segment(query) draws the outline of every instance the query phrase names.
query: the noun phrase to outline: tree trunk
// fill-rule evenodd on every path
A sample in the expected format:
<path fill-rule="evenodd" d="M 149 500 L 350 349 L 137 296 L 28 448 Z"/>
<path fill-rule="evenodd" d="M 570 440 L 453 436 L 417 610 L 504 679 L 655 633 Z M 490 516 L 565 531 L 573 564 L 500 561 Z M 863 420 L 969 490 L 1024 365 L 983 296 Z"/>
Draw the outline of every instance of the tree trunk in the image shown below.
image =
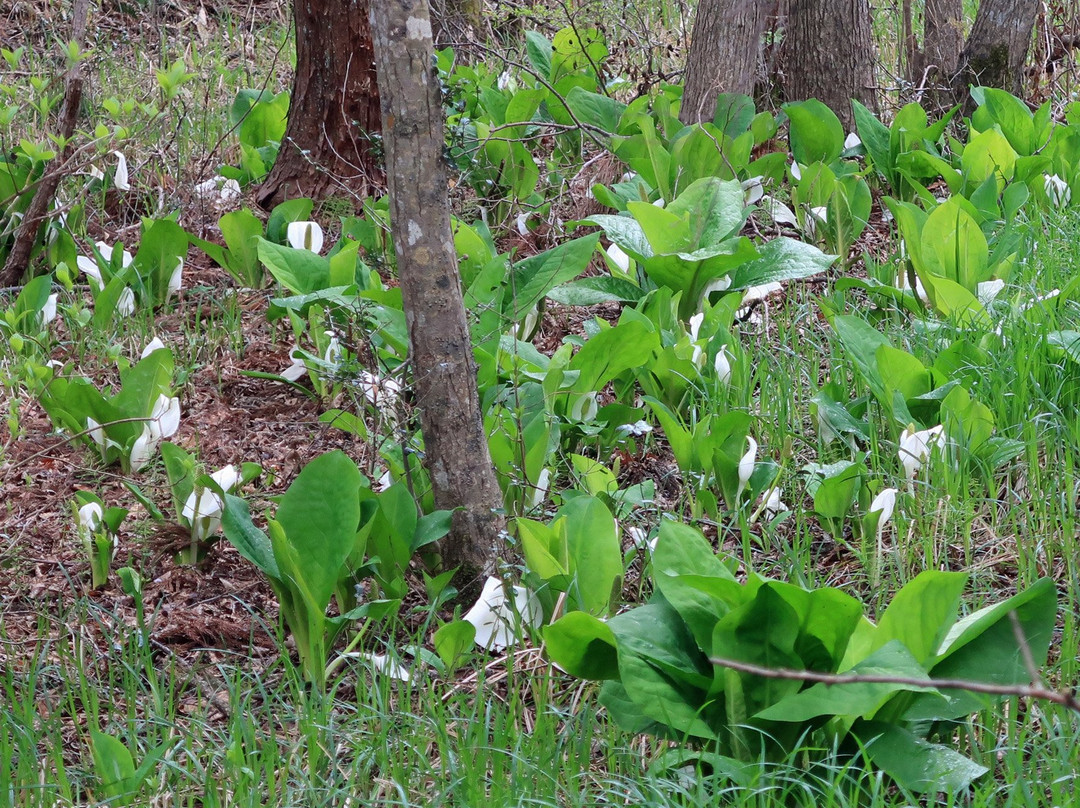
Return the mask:
<path fill-rule="evenodd" d="M 869 3 L 865 0 L 791 0 L 788 20 L 785 50 L 785 97 L 792 102 L 816 97 L 834 111 L 848 132 L 854 128 L 851 100 L 856 99 L 872 110 L 877 108 Z"/>
<path fill-rule="evenodd" d="M 478 587 L 480 577 L 491 572 L 502 541 L 501 497 L 482 424 L 471 341 L 465 313 L 450 220 L 447 169 L 444 159 L 444 124 L 439 77 L 433 66 L 433 43 L 427 0 L 372 0 L 371 19 L 378 68 L 391 221 L 400 284 L 410 341 L 410 361 L 424 439 L 425 459 L 437 507 L 455 509 L 450 535 L 440 545 L 444 565 L 459 568 L 456 580 L 464 594 Z"/>
<path fill-rule="evenodd" d="M 956 100 L 964 104 L 967 112 L 975 105 L 968 93 L 969 86 L 989 86 L 1004 89 L 1016 95 L 1022 94 L 1022 68 L 1030 44 L 1032 31 L 1039 6 L 1039 0 L 981 0 L 974 24 L 959 60 L 959 68 L 954 80 L 953 87 Z"/>
<path fill-rule="evenodd" d="M 368 0 L 294 0 L 296 64 L 286 130 L 276 162 L 259 190 L 258 203 L 266 209 L 287 198 L 301 197 L 324 198 L 337 194 L 363 197 L 371 186 L 381 184 L 382 175 L 374 139 L 380 135 L 380 110 L 371 33 L 368 21 Z"/>
<path fill-rule="evenodd" d="M 753 95 L 756 82 L 761 73 L 761 38 L 765 24 L 765 3 L 761 0 L 701 0 L 696 13 L 687 60 L 686 80 L 679 119 L 686 124 L 713 120 L 717 96 L 721 92 Z"/>
<path fill-rule="evenodd" d="M 926 0 L 923 18 L 923 46 L 921 50 L 915 50 L 909 64 L 908 79 L 917 91 L 918 99 L 926 109 L 942 111 L 953 104 L 953 85 L 963 43 L 963 11 L 962 0 Z"/>

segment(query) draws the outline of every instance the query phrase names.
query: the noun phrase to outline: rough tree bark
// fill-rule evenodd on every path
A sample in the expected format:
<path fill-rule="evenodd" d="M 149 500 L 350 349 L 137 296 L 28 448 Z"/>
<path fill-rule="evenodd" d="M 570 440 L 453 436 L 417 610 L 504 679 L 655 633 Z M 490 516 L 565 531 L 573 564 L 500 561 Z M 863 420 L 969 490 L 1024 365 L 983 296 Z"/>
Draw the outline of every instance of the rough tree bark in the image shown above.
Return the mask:
<path fill-rule="evenodd" d="M 478 587 L 479 577 L 490 573 L 501 545 L 502 501 L 483 428 L 470 335 L 466 319 L 450 221 L 447 168 L 444 159 L 444 121 L 437 74 L 433 66 L 433 43 L 427 0 L 371 0 L 371 23 L 377 60 L 391 220 L 399 278 L 410 341 L 410 361 L 424 439 L 425 463 L 431 478 L 435 502 L 439 508 L 456 508 L 450 534 L 440 545 L 444 565 L 460 569 L 455 581 L 464 594 Z"/>
<path fill-rule="evenodd" d="M 786 32 L 784 94 L 787 100 L 793 101 L 817 98 L 833 110 L 849 132 L 854 128 L 851 100 L 856 99 L 872 110 L 877 109 L 869 4 L 867 0 L 791 0 Z"/>
<path fill-rule="evenodd" d="M 382 183 L 377 150 L 371 136 L 380 134 L 380 109 L 368 12 L 368 0 L 294 0 L 296 64 L 286 130 L 277 160 L 262 185 L 257 200 L 266 209 L 287 198 L 304 196 L 319 199 L 336 194 L 364 196 L 371 185 Z"/>
<path fill-rule="evenodd" d="M 701 0 L 696 13 L 687 60 L 686 80 L 679 119 L 686 124 L 711 121 L 714 115 L 717 95 L 722 92 L 752 95 L 761 71 L 761 39 L 765 25 L 765 3 L 761 0 Z"/>
<path fill-rule="evenodd" d="M 968 93 L 969 86 L 990 86 L 1004 89 L 1019 96 L 1022 90 L 1023 65 L 1031 40 L 1031 35 L 1040 4 L 1038 0 L 981 0 L 975 21 L 959 60 L 959 68 L 954 79 L 953 87 L 956 100 L 964 104 L 967 112 L 975 105 Z"/>

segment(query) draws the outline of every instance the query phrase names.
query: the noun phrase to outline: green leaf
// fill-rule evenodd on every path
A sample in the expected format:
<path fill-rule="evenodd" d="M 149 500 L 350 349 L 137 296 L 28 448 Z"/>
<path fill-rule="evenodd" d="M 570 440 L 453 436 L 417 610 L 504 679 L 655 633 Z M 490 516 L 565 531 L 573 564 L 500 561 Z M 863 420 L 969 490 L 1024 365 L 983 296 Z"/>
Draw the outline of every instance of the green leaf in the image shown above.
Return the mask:
<path fill-rule="evenodd" d="M 318 456 L 306 465 L 283 496 L 275 517 L 295 555 L 296 572 L 311 594 L 314 607 L 324 612 L 340 575 L 342 564 L 352 548 L 360 518 L 358 492 L 362 483 L 361 476 L 354 462 L 341 451 L 334 451 Z"/>
<path fill-rule="evenodd" d="M 260 238 L 258 242 L 258 255 L 261 262 L 279 283 L 295 295 L 305 295 L 325 289 L 329 286 L 329 277 L 330 271 L 329 260 L 308 250 L 285 246 Z"/>
<path fill-rule="evenodd" d="M 510 295 L 506 306 L 512 320 L 518 321 L 535 308 L 546 294 L 553 288 L 574 279 L 587 268 L 599 238 L 599 234 L 594 234 L 567 242 L 545 252 L 514 264 L 509 280 Z"/>
<path fill-rule="evenodd" d="M 555 287 L 547 293 L 547 298 L 564 305 L 583 306 L 590 306 L 608 302 L 636 303 L 645 295 L 644 291 L 637 285 L 627 280 L 611 276 L 598 276 L 585 278 Z"/>
<path fill-rule="evenodd" d="M 257 567 L 273 582 L 281 582 L 282 577 L 268 537 L 253 524 L 247 503 L 243 499 L 227 493 L 224 500 L 226 505 L 222 519 L 222 528 L 227 539 L 238 551 L 241 555 Z"/>
<path fill-rule="evenodd" d="M 865 755 L 874 765 L 885 772 L 905 789 L 919 793 L 942 791 L 954 794 L 965 789 L 989 770 L 947 747 L 923 740 L 902 727 L 894 724 L 867 721 L 856 724 L 852 731 L 863 741 Z"/>
<path fill-rule="evenodd" d="M 140 784 L 132 782 L 135 774 L 135 766 L 131 753 L 122 742 L 110 735 L 91 728 L 90 734 L 95 773 L 101 781 L 102 789 L 109 798 L 120 798 L 130 794 Z M 121 800 L 117 804 L 127 804 L 128 800 Z"/>
<path fill-rule="evenodd" d="M 598 128 L 609 133 L 616 132 L 621 118 L 626 109 L 627 105 L 611 97 L 588 91 L 580 87 L 573 87 L 566 96 L 566 102 L 570 109 L 581 122 Z"/>
<path fill-rule="evenodd" d="M 533 69 L 545 79 L 549 78 L 551 74 L 552 52 L 552 44 L 547 38 L 538 32 L 529 30 L 525 32 L 526 44 L 526 54 Z"/>
<path fill-rule="evenodd" d="M 410 548 L 411 553 L 415 553 L 420 549 L 436 542 L 448 535 L 451 529 L 453 510 L 437 510 L 422 516 L 418 519 Z"/>
<path fill-rule="evenodd" d="M 566 538 L 570 570 L 573 580 L 569 591 L 571 603 L 581 610 L 598 616 L 607 614 L 621 590 L 623 570 L 621 549 L 614 519 L 606 505 L 595 497 L 583 496 L 572 500 L 560 510 L 560 518 L 566 520 Z"/>
<path fill-rule="evenodd" d="M 923 665 L 931 662 L 946 634 L 955 621 L 961 595 L 968 579 L 967 573 L 928 570 L 921 573 L 896 594 L 880 619 L 873 646 L 877 650 L 893 640 L 898 640 L 909 649 L 917 662 Z"/>
<path fill-rule="evenodd" d="M 475 625 L 465 620 L 457 620 L 439 627 L 432 636 L 432 643 L 436 652 L 449 672 L 459 667 L 470 651 L 475 639 Z"/>
<path fill-rule="evenodd" d="M 617 647 L 615 635 L 605 622 L 585 612 L 575 611 L 567 614 L 554 623 L 543 629 L 544 643 L 550 658 L 572 676 L 594 680 L 615 679 L 619 676 Z"/>
<path fill-rule="evenodd" d="M 731 273 L 731 283 L 730 290 L 738 290 L 769 283 L 806 278 L 824 272 L 837 260 L 837 256 L 827 255 L 816 247 L 793 239 L 782 237 L 770 241 L 759 248 L 760 256 L 736 267 Z"/>
<path fill-rule="evenodd" d="M 298 198 L 287 200 L 275 206 L 268 219 L 266 229 L 266 239 L 277 244 L 282 244 L 286 242 L 288 225 L 293 222 L 310 220 L 314 205 L 312 200 L 308 198 Z"/>
<path fill-rule="evenodd" d="M 782 699 L 756 714 L 755 718 L 787 722 L 802 722 L 821 716 L 861 716 L 871 714 L 894 693 L 900 691 L 936 692 L 928 674 L 899 641 L 891 641 L 844 673 L 846 675 L 894 677 L 925 681 L 925 686 L 891 683 L 862 682 L 846 684 L 815 684 L 806 689 Z"/>
<path fill-rule="evenodd" d="M 789 140 L 794 158 L 799 164 L 808 165 L 816 162 L 831 163 L 838 158 L 843 149 L 845 135 L 842 125 L 834 112 L 816 98 L 804 101 L 784 104 L 783 109 L 790 121 Z"/>
<path fill-rule="evenodd" d="M 249 287 L 258 288 L 262 282 L 258 251 L 260 238 L 263 234 L 263 226 L 260 220 L 246 208 L 226 214 L 220 218 L 218 224 L 228 249 L 227 263 L 222 264 L 239 283 Z"/>

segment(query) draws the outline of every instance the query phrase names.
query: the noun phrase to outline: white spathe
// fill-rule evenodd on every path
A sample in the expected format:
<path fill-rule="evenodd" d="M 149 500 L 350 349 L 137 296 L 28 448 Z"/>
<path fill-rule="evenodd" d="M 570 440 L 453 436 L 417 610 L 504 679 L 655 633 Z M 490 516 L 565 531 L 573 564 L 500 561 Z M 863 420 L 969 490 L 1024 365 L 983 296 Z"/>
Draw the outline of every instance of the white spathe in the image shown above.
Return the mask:
<path fill-rule="evenodd" d="M 114 187 L 120 190 L 125 191 L 130 190 L 128 165 L 126 157 L 119 150 L 111 152 L 116 156 L 118 162 L 114 174 Z"/>
<path fill-rule="evenodd" d="M 873 500 L 869 508 L 870 513 L 879 513 L 878 522 L 878 532 L 880 533 L 884 526 L 892 517 L 895 507 L 898 490 L 894 488 L 884 488 Z"/>
<path fill-rule="evenodd" d="M 852 149 L 862 145 L 862 141 L 856 133 L 849 133 L 845 139 L 844 144 L 844 149 Z"/>
<path fill-rule="evenodd" d="M 742 190 L 744 191 L 744 204 L 748 206 L 754 204 L 762 199 L 764 195 L 764 190 L 762 182 L 763 177 L 759 175 L 748 179 L 741 183 Z"/>
<path fill-rule="evenodd" d="M 281 372 L 281 376 L 284 380 L 295 382 L 307 374 L 307 367 L 302 357 L 297 355 L 298 347 L 294 345 L 289 354 L 291 362 L 290 366 Z"/>
<path fill-rule="evenodd" d="M 134 313 L 136 306 L 134 292 L 130 287 L 125 287 L 117 300 L 115 309 L 116 313 L 123 317 L 128 317 Z"/>
<path fill-rule="evenodd" d="M 209 488 L 195 487 L 188 497 L 181 511 L 181 516 L 189 522 L 193 540 L 199 542 L 216 533 L 220 525 L 225 503 L 218 493 Z M 231 463 L 209 476 L 226 493 L 230 492 L 238 483 L 240 476 L 236 468 Z"/>
<path fill-rule="evenodd" d="M 746 438 L 749 448 L 741 458 L 738 465 L 738 473 L 739 483 L 737 497 L 738 499 L 748 486 L 756 464 L 756 459 L 758 448 L 758 444 L 754 438 L 748 435 Z"/>
<path fill-rule="evenodd" d="M 336 367 L 340 364 L 343 358 L 343 350 L 340 341 L 335 332 L 331 331 L 325 331 L 324 334 L 330 338 L 326 351 L 324 353 L 324 361 Z"/>
<path fill-rule="evenodd" d="M 1056 207 L 1063 207 L 1071 202 L 1071 189 L 1066 181 L 1056 174 L 1044 174 L 1044 187 L 1048 198 L 1052 205 Z"/>
<path fill-rule="evenodd" d="M 173 436 L 178 429 L 180 418 L 180 406 L 178 397 L 171 397 L 160 393 L 150 413 L 150 419 L 144 426 L 142 432 L 133 445 L 129 458 L 131 470 L 140 470 L 153 458 L 162 440 Z"/>
<path fill-rule="evenodd" d="M 932 450 L 944 448 L 946 438 L 942 425 L 923 430 L 916 430 L 912 424 L 900 436 L 898 453 L 907 477 L 910 482 L 918 472 L 929 457 Z"/>
<path fill-rule="evenodd" d="M 729 357 L 727 344 L 723 344 L 717 353 L 714 362 L 714 369 L 721 384 L 727 386 L 730 382 L 732 374 L 732 368 Z"/>
<path fill-rule="evenodd" d="M 80 507 L 78 513 L 79 531 L 80 535 L 84 540 L 88 540 L 89 536 L 100 530 L 103 523 L 104 517 L 103 509 L 99 503 L 95 502 L 90 502 Z"/>
<path fill-rule="evenodd" d="M 57 313 L 58 293 L 53 293 L 48 298 L 40 313 L 40 319 L 43 326 L 48 324 L 55 320 Z"/>
<path fill-rule="evenodd" d="M 623 424 L 616 428 L 616 431 L 623 434 L 637 436 L 642 436 L 652 432 L 654 428 L 644 420 L 640 420 L 630 424 Z"/>
<path fill-rule="evenodd" d="M 523 586 L 511 586 L 512 601 L 501 579 L 494 577 L 488 577 L 479 598 L 472 608 L 462 618 L 475 627 L 475 643 L 485 649 L 500 651 L 514 643 L 522 626 L 535 627 L 542 618 L 542 611 L 539 605 Z"/>
<path fill-rule="evenodd" d="M 606 253 L 610 260 L 624 273 L 628 272 L 630 268 L 630 258 L 617 243 L 612 242 L 607 249 Z"/>
<path fill-rule="evenodd" d="M 182 287 L 182 274 L 184 265 L 184 261 L 183 257 L 179 257 L 175 268 L 170 276 L 167 288 L 167 296 L 170 297 L 179 292 Z"/>
<path fill-rule="evenodd" d="M 321 252 L 324 241 L 324 235 L 321 226 L 312 221 L 296 221 L 288 224 L 287 231 L 287 240 L 292 247 L 298 249 L 306 249 L 317 254 Z"/>
<path fill-rule="evenodd" d="M 1001 279 L 996 279 L 988 281 L 977 283 L 976 296 L 979 301 L 984 307 L 989 305 L 1005 287 L 1005 281 Z"/>
<path fill-rule="evenodd" d="M 357 383 L 369 404 L 383 411 L 392 412 L 402 392 L 402 386 L 392 378 L 382 377 L 364 371 L 359 374 Z"/>
<path fill-rule="evenodd" d="M 141 352 L 140 359 L 143 359 L 147 357 L 155 351 L 167 348 L 160 338 L 154 337 L 145 347 Z"/>

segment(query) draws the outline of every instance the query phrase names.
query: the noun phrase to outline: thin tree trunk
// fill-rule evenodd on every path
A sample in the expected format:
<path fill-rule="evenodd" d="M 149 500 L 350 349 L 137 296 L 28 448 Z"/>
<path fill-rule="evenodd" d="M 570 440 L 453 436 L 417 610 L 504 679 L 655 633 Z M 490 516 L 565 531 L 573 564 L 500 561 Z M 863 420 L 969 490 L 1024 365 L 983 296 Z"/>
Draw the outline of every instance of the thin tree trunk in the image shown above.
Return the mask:
<path fill-rule="evenodd" d="M 959 66 L 953 85 L 955 97 L 969 111 L 974 106 L 967 90 L 971 86 L 989 86 L 1004 89 L 1016 95 L 1022 94 L 1022 71 L 1039 5 L 1039 0 L 982 0 L 970 34 L 959 60 Z"/>
<path fill-rule="evenodd" d="M 696 13 L 687 60 L 686 79 L 679 120 L 687 124 L 713 120 L 717 96 L 721 92 L 753 95 L 756 82 L 761 74 L 761 39 L 765 24 L 765 3 L 761 0 L 701 0 Z"/>
<path fill-rule="evenodd" d="M 851 100 L 855 98 L 872 110 L 878 109 L 874 73 L 874 55 L 871 38 L 870 11 L 867 0 L 791 0 L 788 20 L 785 50 L 785 98 L 792 101 L 817 98 L 833 110 L 849 132 L 854 127 Z"/>
<path fill-rule="evenodd" d="M 953 85 L 963 43 L 963 9 L 962 0 L 926 0 L 923 19 L 923 46 L 921 50 L 915 50 L 909 66 L 908 79 L 918 92 L 919 99 L 925 108 L 942 110 L 953 103 Z"/>
<path fill-rule="evenodd" d="M 444 124 L 439 77 L 433 66 L 433 47 L 427 0 L 372 0 L 371 21 L 378 67 L 391 220 L 400 283 L 410 340 L 410 359 L 425 445 L 425 464 L 431 478 L 436 506 L 456 509 L 450 535 L 439 545 L 445 566 L 459 568 L 457 581 L 464 594 L 478 587 L 480 576 L 491 572 L 502 541 L 501 497 L 482 424 L 471 341 L 465 314 L 450 219 L 447 170 L 444 158 Z"/>
<path fill-rule="evenodd" d="M 266 209 L 290 197 L 324 198 L 335 195 L 363 197 L 371 186 L 382 184 L 375 140 L 380 133 L 380 110 L 373 49 L 368 19 L 368 0 L 294 0 L 296 64 L 286 130 L 276 162 L 259 190 L 258 203 Z"/>

